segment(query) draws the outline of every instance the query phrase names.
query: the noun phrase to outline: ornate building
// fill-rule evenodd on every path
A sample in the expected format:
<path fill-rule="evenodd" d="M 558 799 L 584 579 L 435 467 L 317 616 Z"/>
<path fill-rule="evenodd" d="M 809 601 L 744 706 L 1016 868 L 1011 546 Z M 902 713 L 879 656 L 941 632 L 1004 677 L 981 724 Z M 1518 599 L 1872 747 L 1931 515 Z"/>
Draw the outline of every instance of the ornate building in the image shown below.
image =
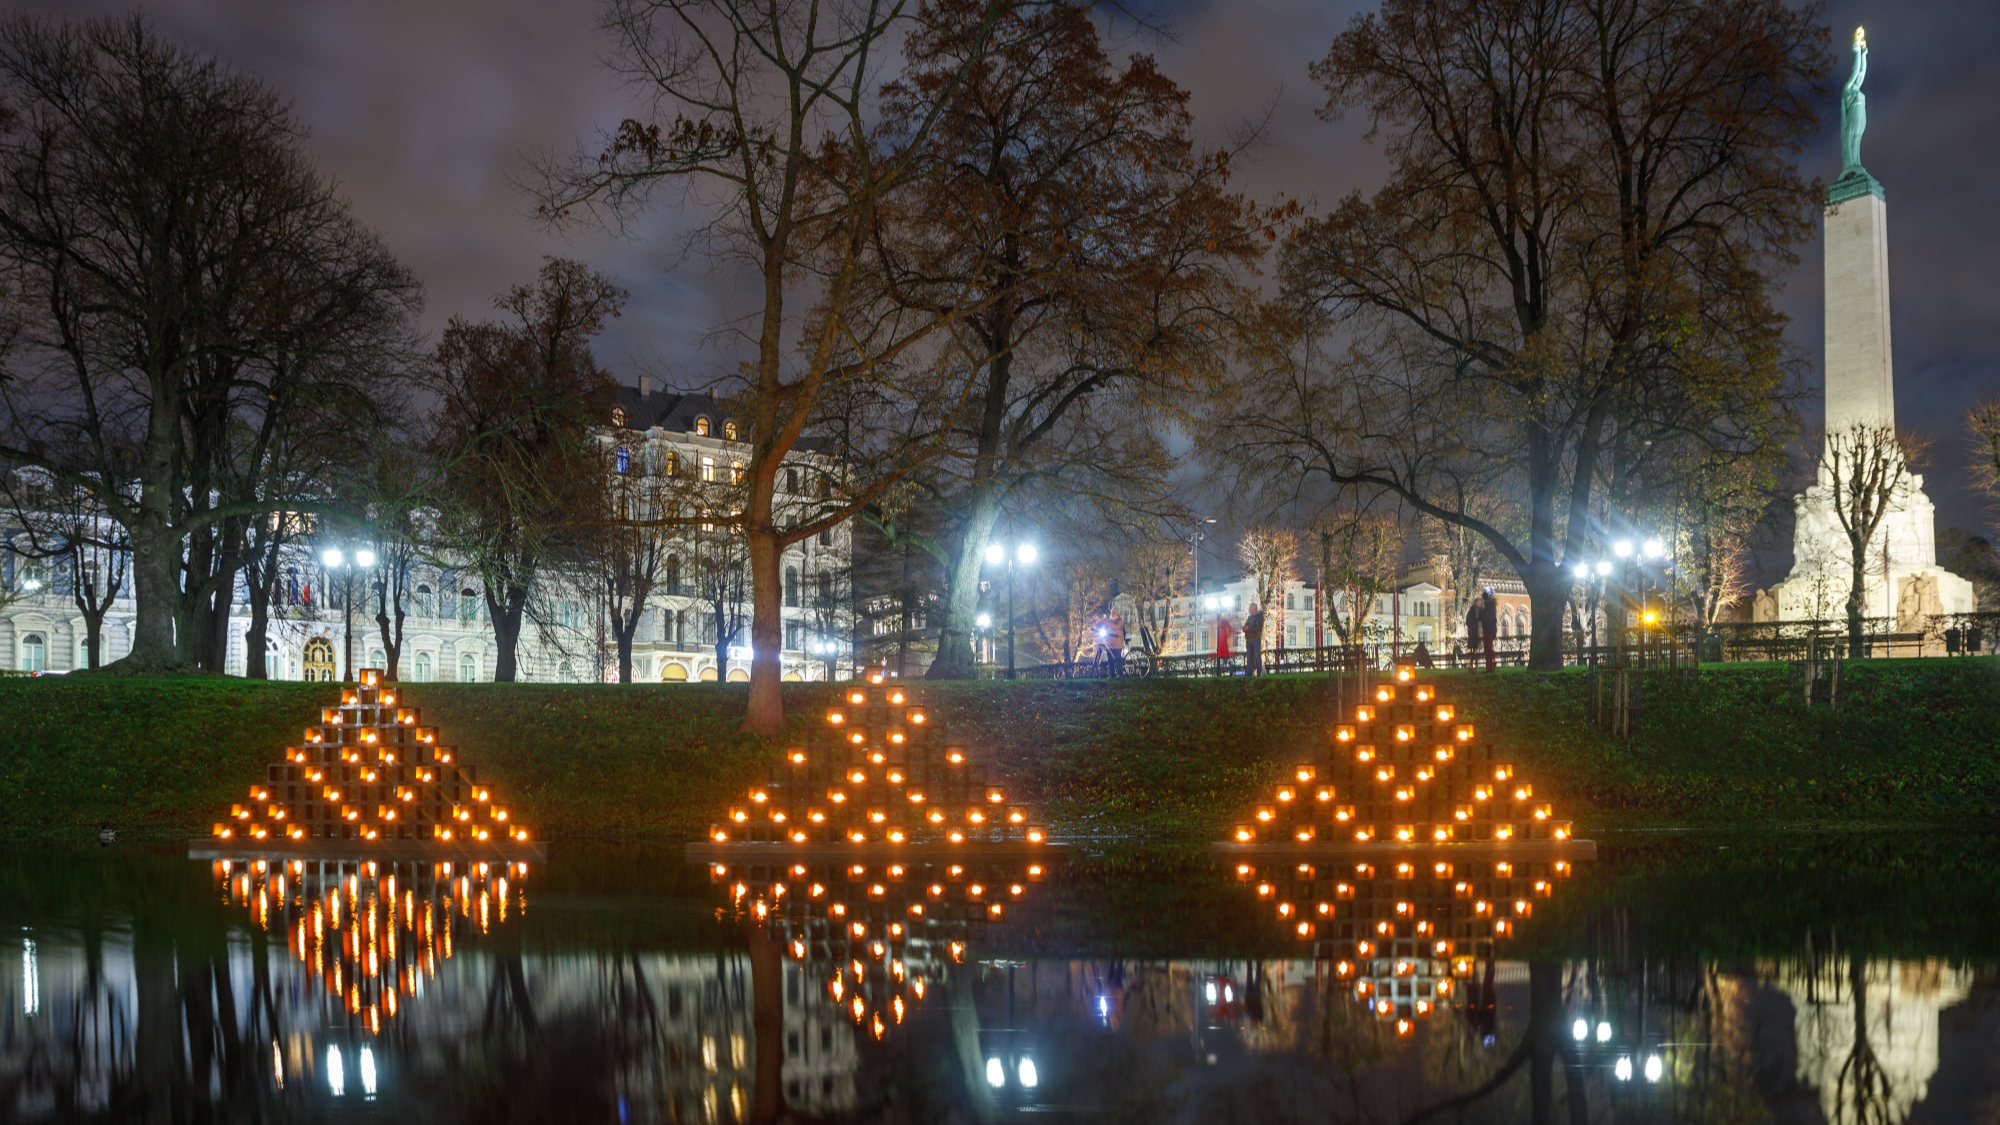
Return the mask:
<path fill-rule="evenodd" d="M 693 522 L 683 529 L 662 529 L 665 554 L 632 644 L 635 683 L 748 678 L 750 585 L 740 541 Z M 601 437 L 609 473 L 654 483 L 649 495 L 681 506 L 690 518 L 727 502 L 751 454 L 734 418 L 709 396 L 657 392 L 644 377 L 638 387 L 622 387 Z M 354 667 L 387 667 L 375 611 L 381 597 L 369 572 L 329 571 L 321 562 L 319 539 L 309 532 L 298 539 L 274 597 L 264 646 L 270 679 L 335 680 L 344 670 L 348 643 L 343 597 L 353 596 L 352 639 Z M 499 652 L 478 572 L 419 560 L 409 564 L 399 675 L 408 682 L 491 681 Z M 38 674 L 88 668 L 87 629 L 74 592 L 98 573 L 72 574 L 74 566 L 30 557 L 14 544 L 22 529 L 0 526 L 0 669 Z M 782 665 L 787 680 L 820 679 L 850 671 L 849 530 L 841 526 L 788 549 L 782 562 L 784 635 Z M 607 616 L 602 577 L 558 568 L 545 575 L 518 645 L 518 679 L 547 682 L 616 680 L 617 646 Z M 806 448 L 782 470 L 779 504 L 811 505 L 836 470 L 817 450 Z M 104 663 L 128 653 L 134 612 L 129 577 L 103 620 Z M 226 672 L 244 675 L 251 609 L 240 576 L 230 617 Z"/>

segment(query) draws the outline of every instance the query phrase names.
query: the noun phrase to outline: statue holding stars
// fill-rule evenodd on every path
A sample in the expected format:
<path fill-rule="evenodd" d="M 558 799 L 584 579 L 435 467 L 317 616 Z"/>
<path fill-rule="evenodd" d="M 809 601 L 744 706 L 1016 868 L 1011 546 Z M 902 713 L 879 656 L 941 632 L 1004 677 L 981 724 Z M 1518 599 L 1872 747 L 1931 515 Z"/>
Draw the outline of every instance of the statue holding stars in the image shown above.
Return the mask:
<path fill-rule="evenodd" d="M 1865 97 L 1861 89 L 1866 72 L 1868 51 L 1864 28 L 1857 27 L 1852 45 L 1853 63 L 1851 74 L 1845 85 L 1842 98 L 1842 131 L 1843 177 L 1859 173 L 1865 175 L 1860 155 L 1860 141 L 1866 127 L 1866 110 Z"/>

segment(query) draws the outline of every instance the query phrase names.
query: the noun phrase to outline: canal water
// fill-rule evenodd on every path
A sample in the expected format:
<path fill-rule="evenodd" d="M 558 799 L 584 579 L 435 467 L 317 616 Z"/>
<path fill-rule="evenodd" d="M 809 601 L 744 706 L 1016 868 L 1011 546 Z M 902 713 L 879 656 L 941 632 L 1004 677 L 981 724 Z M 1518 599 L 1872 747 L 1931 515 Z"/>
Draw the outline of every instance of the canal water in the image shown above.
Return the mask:
<path fill-rule="evenodd" d="M 0 1120 L 11 1122 L 227 1121 L 972 1122 L 1004 1120 L 1178 1122 L 2000 1122 L 2000 839 L 1882 833 L 1611 837 L 1579 869 L 1237 871 L 1198 848 L 1103 850 L 1031 871 L 901 865 L 893 869 L 716 869 L 684 864 L 679 849 L 565 844 L 534 868 L 195 863 L 171 845 L 0 851 Z M 1476 923 L 1488 939 L 1429 947 L 1428 938 Z M 778 925 L 797 904 L 822 924 Z"/>

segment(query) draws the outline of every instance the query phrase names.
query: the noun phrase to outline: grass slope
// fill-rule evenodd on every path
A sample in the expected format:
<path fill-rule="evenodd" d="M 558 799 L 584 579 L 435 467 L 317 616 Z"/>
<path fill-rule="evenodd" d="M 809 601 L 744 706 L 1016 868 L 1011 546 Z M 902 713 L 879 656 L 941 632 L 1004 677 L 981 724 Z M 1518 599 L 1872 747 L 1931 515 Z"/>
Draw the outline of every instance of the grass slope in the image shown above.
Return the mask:
<path fill-rule="evenodd" d="M 1985 660 L 1875 662 L 1849 668 L 1840 710 L 1802 708 L 1792 673 L 1780 666 L 1729 666 L 1649 687 L 1642 735 L 1622 745 L 1582 723 L 1588 679 L 1580 673 L 1436 674 L 1442 692 L 1581 828 L 2000 821 L 2000 662 Z M 1258 679 L 921 684 L 950 733 L 1065 833 L 1189 843 L 1212 838 L 1291 763 L 1325 738 L 1324 680 L 1304 675 Z M 793 731 L 772 748 L 736 733 L 746 690 L 740 685 L 423 685 L 404 685 L 404 692 L 540 835 L 679 839 L 698 832 L 815 720 L 836 689 L 812 684 L 786 685 Z M 218 679 L 0 679 L 0 833 L 75 835 L 107 822 L 132 832 L 174 835 L 203 830 L 335 696 L 330 686 Z"/>

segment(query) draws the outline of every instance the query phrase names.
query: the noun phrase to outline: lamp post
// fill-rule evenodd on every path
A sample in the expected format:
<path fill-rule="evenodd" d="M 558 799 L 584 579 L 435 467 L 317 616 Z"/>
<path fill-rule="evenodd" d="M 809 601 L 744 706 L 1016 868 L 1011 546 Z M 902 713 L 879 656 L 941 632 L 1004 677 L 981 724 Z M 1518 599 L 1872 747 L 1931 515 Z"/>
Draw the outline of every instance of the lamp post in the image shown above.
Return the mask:
<path fill-rule="evenodd" d="M 1010 681 L 1016 678 L 1015 663 L 1015 630 L 1014 575 L 1017 566 L 1033 565 L 1039 555 L 1036 547 L 1030 543 L 1018 543 L 1010 551 L 1002 544 L 990 543 L 985 550 L 985 560 L 991 565 L 1006 563 L 1008 599 L 1008 628 L 1009 640 L 1007 670 L 1007 677 Z"/>
<path fill-rule="evenodd" d="M 363 547 L 355 550 L 350 559 L 340 547 L 327 547 L 321 555 L 323 566 L 330 572 L 340 572 L 343 578 L 343 592 L 344 682 L 354 681 L 352 633 L 352 611 L 351 598 L 353 574 L 356 569 L 367 571 L 375 565 L 375 554 L 371 548 Z"/>
<path fill-rule="evenodd" d="M 1617 587 L 1620 596 L 1617 608 L 1621 618 L 1615 635 L 1618 648 L 1623 651 L 1629 626 L 1630 594 L 1628 579 L 1630 567 L 1637 564 L 1643 575 L 1648 564 L 1657 570 L 1664 570 L 1672 565 L 1662 541 L 1656 537 L 1650 537 L 1637 544 L 1629 539 L 1619 539 L 1612 546 L 1612 554 L 1616 557 Z M 1600 607 L 1607 601 L 1608 579 L 1614 569 L 1614 561 L 1601 558 L 1592 562 L 1579 563 L 1573 570 L 1574 577 L 1583 582 L 1594 574 L 1598 579 Z M 1641 627 L 1643 656 L 1643 636 L 1648 627 L 1656 623 L 1650 611 L 1645 611 L 1642 604 Z M 1593 614 L 1593 649 L 1597 648 L 1596 620 Z"/>
<path fill-rule="evenodd" d="M 991 658 L 989 633 L 992 623 L 991 615 L 983 612 L 977 615 L 975 625 L 979 635 L 979 643 L 978 654 L 982 663 L 991 663 Z"/>

